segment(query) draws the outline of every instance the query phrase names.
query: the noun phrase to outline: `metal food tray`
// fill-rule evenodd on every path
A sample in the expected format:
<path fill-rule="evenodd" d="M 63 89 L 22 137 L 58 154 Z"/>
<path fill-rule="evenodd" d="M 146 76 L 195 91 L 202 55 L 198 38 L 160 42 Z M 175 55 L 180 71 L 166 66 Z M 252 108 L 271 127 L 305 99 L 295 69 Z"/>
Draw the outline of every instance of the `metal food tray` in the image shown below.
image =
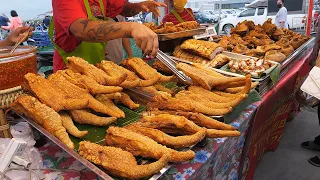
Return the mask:
<path fill-rule="evenodd" d="M 35 122 L 31 119 L 27 117 L 16 113 L 18 115 L 36 129 L 44 135 L 61 148 L 73 157 L 80 162 L 89 169 L 93 172 L 97 174 L 100 178 L 107 180 L 113 180 L 113 178 L 109 176 L 106 172 L 94 164 L 90 162 L 81 156 L 74 150 L 70 148 L 49 132 Z M 160 178 L 167 170 L 169 170 L 172 165 L 173 164 L 168 164 L 167 166 L 162 169 L 161 169 L 159 173 L 153 175 L 149 180 L 156 180 Z M 96 143 L 100 143 L 98 142 L 93 142 Z"/>
<path fill-rule="evenodd" d="M 206 32 L 206 28 L 199 28 L 197 29 L 189 30 L 177 32 L 164 34 L 158 34 L 158 40 L 160 41 L 164 41 L 176 39 L 186 37 L 191 37 L 195 35 L 199 35 L 204 33 Z"/>

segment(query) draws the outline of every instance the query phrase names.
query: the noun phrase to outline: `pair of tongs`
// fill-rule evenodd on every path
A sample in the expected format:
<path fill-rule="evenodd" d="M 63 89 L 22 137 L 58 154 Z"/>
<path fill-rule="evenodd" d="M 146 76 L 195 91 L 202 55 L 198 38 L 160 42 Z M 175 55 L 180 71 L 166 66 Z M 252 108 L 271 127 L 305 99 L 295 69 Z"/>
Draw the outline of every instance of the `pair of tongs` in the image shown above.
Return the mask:
<path fill-rule="evenodd" d="M 14 52 L 20 44 L 24 42 L 28 37 L 31 30 L 31 28 L 29 28 L 26 32 L 22 33 L 21 36 L 20 40 L 17 42 L 16 43 L 14 47 L 12 49 L 10 53 L 14 53 Z"/>
<path fill-rule="evenodd" d="M 145 92 L 144 92 L 136 88 L 132 88 L 128 89 L 128 90 L 133 92 L 148 100 L 151 100 L 154 96 L 155 95 Z"/>
<path fill-rule="evenodd" d="M 170 57 L 164 53 L 160 50 L 159 49 L 156 58 L 158 59 L 170 69 L 179 79 L 180 80 L 186 84 L 192 85 L 193 83 L 190 77 L 186 76 L 182 71 L 177 70 L 176 66 L 176 62 L 171 59 L 171 57 Z"/>

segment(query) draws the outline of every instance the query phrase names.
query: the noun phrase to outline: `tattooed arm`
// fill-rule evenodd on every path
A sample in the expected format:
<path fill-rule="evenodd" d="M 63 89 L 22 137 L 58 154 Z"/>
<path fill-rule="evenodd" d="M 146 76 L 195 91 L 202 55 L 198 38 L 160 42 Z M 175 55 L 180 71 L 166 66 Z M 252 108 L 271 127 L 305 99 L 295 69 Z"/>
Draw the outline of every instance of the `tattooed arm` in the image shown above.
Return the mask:
<path fill-rule="evenodd" d="M 156 34 L 151 30 L 145 26 L 141 24 L 137 23 L 125 22 L 110 22 L 106 21 L 90 20 L 81 18 L 74 21 L 69 28 L 71 33 L 80 41 L 93 42 L 106 42 L 110 40 L 126 37 L 132 37 L 136 42 L 139 48 L 144 51 L 145 54 L 150 54 L 155 57 L 158 49 L 158 38 Z"/>
<path fill-rule="evenodd" d="M 128 2 L 125 2 L 123 10 L 121 14 L 122 15 L 126 17 L 131 17 L 136 15 L 140 13 L 141 12 L 150 12 L 154 13 L 155 16 L 158 17 L 160 16 L 160 12 L 158 8 L 161 7 L 166 7 L 166 5 L 165 4 L 153 1 L 145 1 L 138 3 L 131 3 L 127 1 Z"/>

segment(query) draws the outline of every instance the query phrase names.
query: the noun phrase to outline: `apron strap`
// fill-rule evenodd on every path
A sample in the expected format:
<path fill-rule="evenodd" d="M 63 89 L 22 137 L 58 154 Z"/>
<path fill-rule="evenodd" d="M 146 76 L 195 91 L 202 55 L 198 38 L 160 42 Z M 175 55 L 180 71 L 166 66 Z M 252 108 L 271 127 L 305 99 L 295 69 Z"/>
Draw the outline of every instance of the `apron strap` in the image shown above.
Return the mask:
<path fill-rule="evenodd" d="M 180 23 L 184 22 L 184 21 L 180 16 L 175 9 L 172 9 L 171 12 L 177 19 Z"/>
<path fill-rule="evenodd" d="M 193 14 L 194 13 L 190 12 L 190 10 L 186 8 L 187 9 L 185 9 L 190 16 L 194 19 L 195 19 Z"/>
<path fill-rule="evenodd" d="M 88 19 L 93 19 L 91 8 L 89 4 L 88 0 L 84 0 L 84 2 L 88 16 Z M 102 13 L 104 20 L 108 19 L 107 18 L 105 14 L 105 10 L 103 1 L 101 0 L 99 0 L 100 9 Z"/>

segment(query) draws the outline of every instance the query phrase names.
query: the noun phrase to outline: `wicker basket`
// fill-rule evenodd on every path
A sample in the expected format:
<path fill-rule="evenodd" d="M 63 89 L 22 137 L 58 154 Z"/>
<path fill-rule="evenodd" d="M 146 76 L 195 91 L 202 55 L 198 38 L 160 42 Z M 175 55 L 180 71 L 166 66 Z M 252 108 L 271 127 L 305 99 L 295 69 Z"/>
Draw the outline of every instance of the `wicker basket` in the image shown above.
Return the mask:
<path fill-rule="evenodd" d="M 10 138 L 12 137 L 10 133 L 10 128 L 4 112 L 5 109 L 9 107 L 9 106 L 17 97 L 23 93 L 21 86 L 17 86 L 19 87 L 16 87 L 4 90 L 0 90 L 0 137 L 5 138 Z"/>

